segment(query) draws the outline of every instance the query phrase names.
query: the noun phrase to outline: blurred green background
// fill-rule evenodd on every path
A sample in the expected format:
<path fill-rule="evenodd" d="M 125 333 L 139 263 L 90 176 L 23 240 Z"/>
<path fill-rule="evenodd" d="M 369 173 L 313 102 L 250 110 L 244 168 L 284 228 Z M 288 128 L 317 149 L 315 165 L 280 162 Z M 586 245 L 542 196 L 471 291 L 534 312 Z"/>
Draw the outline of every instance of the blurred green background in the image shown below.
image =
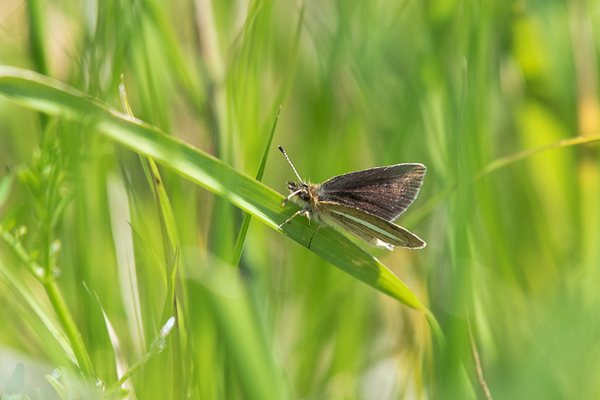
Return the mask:
<path fill-rule="evenodd" d="M 255 177 L 280 105 L 281 111 L 262 182 L 282 193 L 293 174 L 275 146 L 282 143 L 304 178 L 316 182 L 353 170 L 404 162 L 422 162 L 429 167 L 419 198 L 398 222 L 428 241 L 425 250 L 370 251 L 406 283 L 439 319 L 446 343 L 436 345 L 424 316 L 342 272 L 265 224 L 251 220 L 238 269 L 233 255 L 244 214 L 230 204 L 160 166 L 162 195 L 152 181 L 158 174 L 151 162 L 98 134 L 85 119 L 69 121 L 36 113 L 0 96 L 0 393 L 18 398 L 257 399 L 273 398 L 328 399 L 599 398 L 600 392 L 600 179 L 597 142 L 600 134 L 599 72 L 600 2 L 579 0 L 483 1 L 301 1 L 201 0 L 151 1 L 3 0 L 0 4 L 0 64 L 22 67 L 56 78 L 121 111 L 119 84 L 124 83 L 133 115 Z M 172 314 L 177 316 L 173 331 L 163 328 Z M 548 151 L 525 151 L 555 144 Z"/>

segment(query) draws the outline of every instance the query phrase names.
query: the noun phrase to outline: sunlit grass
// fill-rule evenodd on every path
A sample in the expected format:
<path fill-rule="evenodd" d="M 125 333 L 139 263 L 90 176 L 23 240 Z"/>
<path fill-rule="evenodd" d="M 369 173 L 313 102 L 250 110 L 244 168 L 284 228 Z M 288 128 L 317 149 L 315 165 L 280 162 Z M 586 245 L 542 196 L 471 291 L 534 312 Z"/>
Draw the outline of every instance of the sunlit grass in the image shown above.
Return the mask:
<path fill-rule="evenodd" d="M 230 398 L 484 398 L 486 386 L 494 398 L 595 398 L 600 394 L 597 356 L 600 248 L 600 183 L 597 142 L 600 134 L 600 102 L 597 94 L 598 6 L 591 4 L 443 2 L 209 2 L 99 2 L 96 10 L 72 1 L 6 1 L 0 9 L 0 160 L 4 169 L 0 178 L 0 395 L 25 393 L 30 398 L 124 398 L 197 399 Z M 419 198 L 398 221 L 428 241 L 424 251 L 362 249 L 335 230 L 322 229 L 306 249 L 315 228 L 302 218 L 277 228 L 296 208 L 279 204 L 291 171 L 276 149 L 278 143 L 289 151 L 302 175 L 315 183 L 351 170 L 403 162 L 422 162 L 429 168 Z"/>

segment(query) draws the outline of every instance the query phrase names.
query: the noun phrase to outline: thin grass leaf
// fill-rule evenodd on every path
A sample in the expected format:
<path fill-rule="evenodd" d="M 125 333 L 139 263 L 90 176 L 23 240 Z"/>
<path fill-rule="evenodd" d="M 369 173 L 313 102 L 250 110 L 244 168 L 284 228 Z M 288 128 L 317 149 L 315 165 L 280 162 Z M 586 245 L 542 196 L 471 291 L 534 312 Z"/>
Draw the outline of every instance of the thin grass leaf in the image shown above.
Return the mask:
<path fill-rule="evenodd" d="M 129 368 L 122 344 L 114 326 L 103 306 L 97 294 L 90 289 L 84 282 L 84 286 L 90 296 L 95 302 L 103 318 L 104 327 L 109 338 L 114 357 L 115 366 L 115 370 L 119 379 L 124 375 Z M 134 392 L 133 386 L 132 386 L 130 381 L 125 381 L 122 385 L 127 391 Z"/>
<path fill-rule="evenodd" d="M 197 280 L 200 288 L 205 293 L 219 327 L 219 333 L 234 362 L 230 363 L 233 368 L 237 368 L 245 398 L 252 399 L 285 399 L 290 398 L 286 381 L 278 364 L 275 359 L 273 350 L 257 315 L 258 310 L 252 296 L 239 274 L 232 268 L 225 266 L 216 266 L 205 271 Z"/>
<path fill-rule="evenodd" d="M 45 35 L 45 22 L 44 17 L 46 13 L 44 9 L 45 2 L 38 0 L 26 0 L 29 21 L 28 25 L 29 29 L 29 50 L 34 64 L 37 71 L 44 74 L 48 74 L 48 66 L 46 54 L 46 47 L 44 41 Z"/>
<path fill-rule="evenodd" d="M 474 178 L 479 179 L 500 169 L 511 165 L 519 161 L 526 159 L 543 152 L 550 150 L 584 144 L 594 143 L 600 141 L 600 134 L 595 134 L 593 135 L 577 136 L 577 137 L 561 140 L 550 144 L 523 150 L 513 154 L 499 158 L 490 163 L 480 172 Z"/>
<path fill-rule="evenodd" d="M 33 261 L 21 244 L 19 240 L 0 226 L 0 240 L 6 244 L 28 268 L 34 277 L 45 286 L 48 297 L 54 308 L 55 312 L 62 324 L 63 332 L 56 323 L 49 310 L 47 310 L 44 303 L 40 303 L 29 287 L 0 259 L 0 277 L 21 299 L 22 304 L 27 305 L 57 341 L 67 356 L 72 362 L 77 363 L 90 375 L 92 370 L 90 358 L 84 345 L 61 295 L 53 281 L 48 281 L 44 275 L 42 267 Z"/>
<path fill-rule="evenodd" d="M 497 171 L 510 166 L 516 163 L 547 151 L 579 145 L 588 144 L 592 144 L 600 141 L 600 134 L 579 136 L 573 138 L 565 139 L 549 144 L 527 149 L 505 156 L 499 158 L 491 162 L 473 177 L 470 183 L 473 183 L 490 175 Z M 430 213 L 434 211 L 441 202 L 445 200 L 456 191 L 457 185 L 453 185 L 439 192 L 434 196 L 430 198 L 422 205 L 408 216 L 405 221 L 409 225 L 416 225 L 427 217 Z"/>
<path fill-rule="evenodd" d="M 166 320 L 173 315 L 177 315 L 177 323 L 179 328 L 171 338 L 177 345 L 173 346 L 173 350 L 176 355 L 174 359 L 181 359 L 187 348 L 187 310 L 188 304 L 186 286 L 183 281 L 179 256 L 181 246 L 172 206 L 156 162 L 151 157 L 145 158 L 140 155 L 140 160 L 149 185 L 153 192 L 160 218 L 163 240 L 165 272 L 165 280 L 167 287 L 167 294 L 164 301 L 161 320 Z M 122 106 L 129 116 L 134 118 L 133 110 L 130 106 L 124 84 L 122 82 L 119 88 Z M 184 392 L 185 382 L 185 373 L 181 368 L 181 363 L 174 363 L 174 374 L 180 381 L 173 386 Z M 183 392 L 176 395 L 181 398 Z M 179 279 L 180 285 L 176 286 Z"/>
<path fill-rule="evenodd" d="M 152 158 L 186 178 L 225 199 L 232 204 L 249 213 L 273 229 L 279 230 L 303 246 L 307 246 L 316 229 L 305 220 L 298 218 L 281 228 L 277 227 L 298 209 L 294 206 L 281 207 L 282 195 L 252 178 L 237 171 L 222 161 L 163 133 L 155 127 L 141 121 L 133 119 L 62 83 L 29 71 L 10 67 L 0 67 L 0 93 L 27 107 L 46 113 L 93 124 L 97 131 L 130 149 Z M 341 234 L 330 228 L 319 229 L 314 239 L 310 250 L 332 264 L 378 290 L 417 310 L 426 311 L 425 307 L 413 292 L 396 276 L 380 262 Z"/>
<path fill-rule="evenodd" d="M 238 266 L 240 261 L 246 236 L 252 216 L 251 214 L 245 214 L 240 229 L 234 248 L 232 259 L 232 266 Z M 276 116 L 266 143 L 262 158 L 256 177 L 256 181 L 262 181 L 262 179 L 266 165 L 266 161 L 271 148 L 272 142 L 281 111 L 281 107 L 279 107 Z"/>
<path fill-rule="evenodd" d="M 13 176 L 12 174 L 8 174 L 0 178 L 0 207 L 2 207 L 7 200 L 10 194 L 11 188 L 12 186 Z"/>
<path fill-rule="evenodd" d="M 142 167 L 149 185 L 153 192 L 158 208 L 163 234 L 167 240 L 162 242 L 165 250 L 165 267 L 168 296 L 165 301 L 165 305 L 163 313 L 163 318 L 173 314 L 174 310 L 174 302 L 175 290 L 174 286 L 178 268 L 179 268 L 178 257 L 180 246 L 180 242 L 177 230 L 174 213 L 164 183 L 157 165 L 152 158 L 140 159 Z M 124 109 L 130 117 L 134 118 L 133 112 L 130 106 L 124 84 L 122 82 L 119 87 L 121 102 Z M 185 285 L 182 285 L 182 290 L 184 290 Z"/>
<path fill-rule="evenodd" d="M 128 318 L 129 330 L 136 354 L 139 358 L 146 346 L 143 325 L 143 314 L 141 308 L 141 299 L 138 279 L 137 264 L 135 256 L 132 227 L 128 222 L 130 218 L 130 201 L 122 181 L 117 178 L 110 178 L 108 182 L 108 198 L 111 212 L 110 216 L 118 270 L 121 294 L 124 300 L 125 312 Z"/>

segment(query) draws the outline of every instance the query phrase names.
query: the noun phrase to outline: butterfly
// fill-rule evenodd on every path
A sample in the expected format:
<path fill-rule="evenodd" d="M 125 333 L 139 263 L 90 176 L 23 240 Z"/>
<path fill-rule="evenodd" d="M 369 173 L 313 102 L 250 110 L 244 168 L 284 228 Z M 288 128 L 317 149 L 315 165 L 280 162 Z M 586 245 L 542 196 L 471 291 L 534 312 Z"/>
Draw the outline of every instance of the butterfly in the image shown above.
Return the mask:
<path fill-rule="evenodd" d="M 393 223 L 415 200 L 421 188 L 426 171 L 425 165 L 418 163 L 405 163 L 362 170 L 333 177 L 320 184 L 307 183 L 302 179 L 283 148 L 278 146 L 300 182 L 287 182 L 288 195 L 283 203 L 291 201 L 302 207 L 279 226 L 280 228 L 296 217 L 302 215 L 325 224 L 339 227 L 371 245 L 392 250 L 394 246 L 418 249 L 425 247 L 426 243 L 416 235 L 404 228 Z"/>

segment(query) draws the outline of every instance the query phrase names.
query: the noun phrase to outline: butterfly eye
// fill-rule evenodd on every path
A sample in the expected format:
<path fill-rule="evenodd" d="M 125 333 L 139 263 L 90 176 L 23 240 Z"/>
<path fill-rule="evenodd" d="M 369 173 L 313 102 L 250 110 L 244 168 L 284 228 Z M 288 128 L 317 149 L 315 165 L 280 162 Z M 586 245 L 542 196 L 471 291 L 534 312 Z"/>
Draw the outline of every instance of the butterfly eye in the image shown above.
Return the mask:
<path fill-rule="evenodd" d="M 309 202 L 308 201 L 310 200 L 310 197 L 308 193 L 309 192 L 303 191 L 298 194 L 298 195 L 301 200 Z"/>

